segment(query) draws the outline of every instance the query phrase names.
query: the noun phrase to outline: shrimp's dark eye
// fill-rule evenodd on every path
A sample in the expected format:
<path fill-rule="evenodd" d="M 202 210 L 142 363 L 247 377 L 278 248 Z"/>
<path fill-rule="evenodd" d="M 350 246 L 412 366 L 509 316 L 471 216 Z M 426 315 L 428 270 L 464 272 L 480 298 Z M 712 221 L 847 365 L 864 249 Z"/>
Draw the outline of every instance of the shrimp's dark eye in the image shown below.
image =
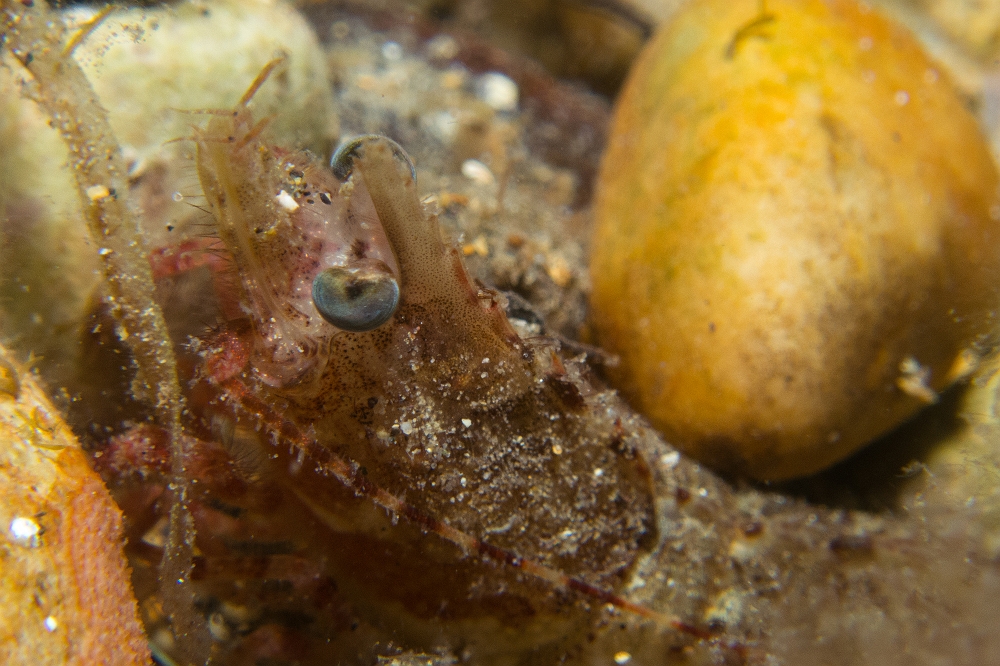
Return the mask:
<path fill-rule="evenodd" d="M 398 283 L 388 267 L 381 261 L 363 260 L 354 264 L 327 268 L 318 274 L 313 282 L 312 293 L 314 305 L 325 320 L 341 329 L 352 332 L 370 331 L 384 324 L 394 314 L 399 302 L 400 292 Z"/>
<path fill-rule="evenodd" d="M 395 141 L 385 136 L 376 134 L 369 134 L 359 136 L 344 142 L 338 147 L 331 158 L 331 167 L 335 176 L 342 181 L 346 181 L 353 171 L 355 159 L 368 143 L 382 142 L 390 146 L 396 159 L 405 164 L 409 169 L 411 177 L 416 182 L 416 172 L 414 164 L 403 148 Z"/>

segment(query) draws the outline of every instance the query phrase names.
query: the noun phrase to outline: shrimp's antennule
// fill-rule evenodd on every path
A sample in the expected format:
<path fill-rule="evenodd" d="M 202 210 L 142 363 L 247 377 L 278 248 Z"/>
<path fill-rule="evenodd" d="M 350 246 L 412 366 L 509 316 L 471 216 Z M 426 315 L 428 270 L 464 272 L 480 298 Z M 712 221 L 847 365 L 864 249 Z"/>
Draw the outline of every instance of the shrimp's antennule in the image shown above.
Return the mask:
<path fill-rule="evenodd" d="M 276 68 L 286 63 L 288 59 L 287 55 L 281 55 L 267 63 L 248 88 L 237 105 L 245 107 L 253 97 L 261 86 L 264 84 Z"/>

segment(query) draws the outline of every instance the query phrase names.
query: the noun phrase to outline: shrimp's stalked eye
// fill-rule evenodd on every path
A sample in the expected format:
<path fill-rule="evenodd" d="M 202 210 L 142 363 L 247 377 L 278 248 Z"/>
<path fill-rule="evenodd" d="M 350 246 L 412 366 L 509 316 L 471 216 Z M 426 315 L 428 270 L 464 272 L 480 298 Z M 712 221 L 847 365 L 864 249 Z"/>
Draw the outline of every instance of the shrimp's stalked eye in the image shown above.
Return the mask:
<path fill-rule="evenodd" d="M 370 331 L 384 324 L 394 313 L 399 303 L 400 291 L 398 282 L 386 264 L 376 260 L 363 260 L 344 266 L 329 267 L 319 273 L 313 281 L 312 296 L 315 307 L 326 321 L 343 330 L 353 332 Z"/>
<path fill-rule="evenodd" d="M 335 176 L 342 181 L 346 181 L 353 169 L 353 162 L 359 151 L 366 143 L 381 142 L 387 144 L 391 147 L 394 157 L 408 166 L 412 179 L 416 182 L 416 172 L 414 164 L 403 148 L 395 141 L 385 136 L 376 134 L 365 134 L 344 142 L 340 145 L 331 157 L 331 168 Z"/>

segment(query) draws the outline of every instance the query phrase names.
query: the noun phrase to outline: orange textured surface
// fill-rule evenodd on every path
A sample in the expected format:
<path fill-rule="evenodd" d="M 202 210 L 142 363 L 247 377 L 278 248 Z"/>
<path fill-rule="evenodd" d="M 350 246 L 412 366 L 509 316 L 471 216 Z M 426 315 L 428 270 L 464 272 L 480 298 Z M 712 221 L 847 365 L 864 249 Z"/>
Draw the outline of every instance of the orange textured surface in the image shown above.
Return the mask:
<path fill-rule="evenodd" d="M 594 325 L 601 344 L 623 356 L 617 383 L 677 446 L 719 469 L 764 479 L 781 479 L 807 474 L 828 466 L 905 420 L 967 369 L 991 331 L 998 273 L 1000 229 L 989 213 L 996 204 L 997 173 L 975 120 L 940 72 L 906 31 L 851 1 L 769 2 L 764 15 L 757 0 L 692 2 L 660 31 L 638 62 L 619 101 L 602 172 L 592 259 Z"/>
<path fill-rule="evenodd" d="M 56 665 L 149 664 L 150 658 L 145 636 L 139 623 L 122 548 L 121 515 L 99 478 L 88 465 L 74 437 L 34 381 L 0 347 L 0 441 L 0 571 L 0 662 L 7 664 Z"/>

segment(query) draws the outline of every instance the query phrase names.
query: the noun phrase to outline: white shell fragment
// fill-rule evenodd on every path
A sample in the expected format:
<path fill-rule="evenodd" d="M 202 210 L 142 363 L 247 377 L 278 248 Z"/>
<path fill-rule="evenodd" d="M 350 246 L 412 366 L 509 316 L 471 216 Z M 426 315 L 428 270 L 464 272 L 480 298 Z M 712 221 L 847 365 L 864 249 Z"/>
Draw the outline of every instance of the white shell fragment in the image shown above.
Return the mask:
<path fill-rule="evenodd" d="M 468 159 L 463 162 L 461 166 L 461 171 L 462 175 L 476 183 L 485 186 L 492 185 L 495 181 L 495 177 L 488 167 L 480 161 L 473 159 Z"/>
<path fill-rule="evenodd" d="M 295 212 L 300 206 L 289 193 L 284 190 L 280 190 L 276 196 L 276 200 L 279 206 L 290 212 Z"/>
<path fill-rule="evenodd" d="M 93 202 L 97 202 L 110 196 L 110 191 L 105 185 L 94 185 L 86 188 L 85 192 L 88 198 Z"/>
<path fill-rule="evenodd" d="M 516 111 L 518 107 L 519 91 L 517 84 L 511 79 L 505 75 L 497 72 L 489 72 L 480 77 L 478 89 L 480 98 L 488 105 L 496 111 L 507 112 Z"/>
<path fill-rule="evenodd" d="M 40 533 L 40 527 L 36 521 L 30 518 L 22 517 L 16 517 L 11 522 L 9 529 L 10 534 L 14 542 L 24 546 L 35 547 L 38 545 L 38 536 Z"/>

